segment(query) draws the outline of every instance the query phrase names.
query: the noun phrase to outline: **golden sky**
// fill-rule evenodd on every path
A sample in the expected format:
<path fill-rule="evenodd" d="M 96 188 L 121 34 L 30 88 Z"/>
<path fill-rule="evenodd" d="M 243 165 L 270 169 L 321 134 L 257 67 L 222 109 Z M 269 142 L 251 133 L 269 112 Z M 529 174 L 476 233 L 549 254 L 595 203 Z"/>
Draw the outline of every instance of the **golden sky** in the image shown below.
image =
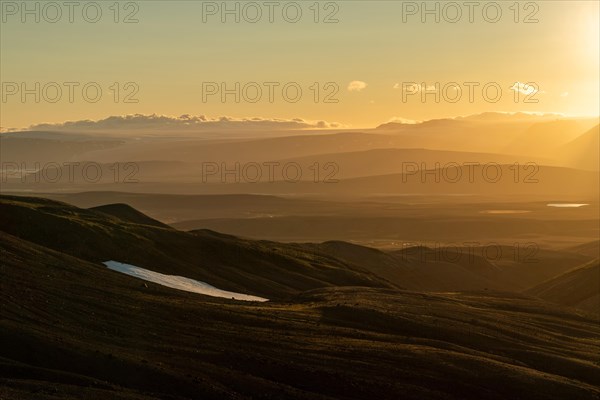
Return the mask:
<path fill-rule="evenodd" d="M 0 42 L 2 94 L 1 126 L 5 129 L 46 122 L 104 118 L 111 115 L 139 114 L 230 116 L 335 121 L 350 127 L 370 127 L 394 119 L 421 120 L 494 111 L 532 111 L 594 116 L 599 114 L 599 10 L 597 1 L 551 1 L 523 2 L 501 1 L 493 4 L 481 2 L 472 11 L 458 2 L 460 10 L 447 6 L 448 2 L 427 2 L 432 11 L 438 3 L 439 22 L 435 22 L 436 12 L 427 15 L 419 2 L 384 1 L 292 2 L 280 2 L 271 10 L 261 2 L 227 2 L 230 8 L 238 7 L 238 12 L 222 15 L 221 2 L 167 1 L 120 2 L 117 13 L 112 2 L 98 2 L 102 15 L 96 19 L 94 7 L 59 10 L 42 8 L 25 13 L 20 2 L 3 2 Z M 240 101 L 235 103 L 235 93 L 221 99 L 221 83 L 234 90 L 238 81 Z M 96 87 L 103 91 L 97 102 L 86 101 L 82 90 L 85 84 L 89 100 L 94 98 Z M 298 87 L 303 95 L 293 102 Z M 32 91 L 22 99 L 22 88 Z M 255 102 L 258 88 L 263 96 Z M 74 101 L 68 101 L 71 87 Z M 57 85 L 63 91 L 58 98 Z"/>

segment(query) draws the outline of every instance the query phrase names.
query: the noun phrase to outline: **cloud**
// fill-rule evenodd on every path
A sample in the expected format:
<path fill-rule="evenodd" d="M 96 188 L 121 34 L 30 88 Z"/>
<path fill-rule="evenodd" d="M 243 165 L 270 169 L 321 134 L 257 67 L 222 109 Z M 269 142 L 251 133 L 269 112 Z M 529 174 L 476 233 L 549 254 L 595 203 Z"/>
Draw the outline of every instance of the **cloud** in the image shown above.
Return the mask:
<path fill-rule="evenodd" d="M 438 89 L 435 85 L 431 85 L 427 86 L 423 83 L 422 84 L 418 84 L 410 82 L 404 82 L 402 83 L 396 83 L 393 85 L 393 89 L 397 90 L 398 89 L 403 89 L 403 88 L 411 92 L 411 93 L 415 93 L 423 91 L 434 91 Z M 452 89 L 456 90 L 455 88 Z"/>
<path fill-rule="evenodd" d="M 99 120 L 87 120 L 69 121 L 61 123 L 46 123 L 31 125 L 27 130 L 37 130 L 61 132 L 80 132 L 93 131 L 97 132 L 122 131 L 182 131 L 191 132 L 196 131 L 261 130 L 265 131 L 337 128 L 344 128 L 344 125 L 334 122 L 305 120 L 300 118 L 285 119 L 254 117 L 246 118 L 237 118 L 226 116 L 211 118 L 204 115 L 195 116 L 186 114 L 176 117 L 154 114 L 148 115 L 135 114 L 120 116 L 112 116 Z"/>
<path fill-rule="evenodd" d="M 386 122 L 389 123 L 393 123 L 410 124 L 412 125 L 422 123 L 423 121 L 408 119 L 401 117 L 392 117 L 391 119 Z"/>
<path fill-rule="evenodd" d="M 354 80 L 356 81 L 351 81 L 348 85 L 347 90 L 352 92 L 353 91 L 359 92 L 366 88 L 368 86 L 366 82 L 360 81 Z"/>
<path fill-rule="evenodd" d="M 526 83 L 516 82 L 510 89 L 517 92 L 527 95 L 535 94 L 539 92 L 540 93 L 545 93 L 544 91 L 540 92 L 537 86 L 538 85 L 532 82 L 528 83 Z"/>
<path fill-rule="evenodd" d="M 569 92 L 564 92 L 560 94 L 560 97 L 567 97 L 569 96 Z"/>

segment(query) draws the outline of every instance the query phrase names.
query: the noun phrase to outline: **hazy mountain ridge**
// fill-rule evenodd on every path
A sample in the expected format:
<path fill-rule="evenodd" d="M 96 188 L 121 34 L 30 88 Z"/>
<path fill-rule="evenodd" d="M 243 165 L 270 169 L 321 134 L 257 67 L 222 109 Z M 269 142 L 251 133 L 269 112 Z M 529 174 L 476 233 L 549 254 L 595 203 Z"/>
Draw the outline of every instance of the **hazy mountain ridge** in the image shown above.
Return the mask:
<path fill-rule="evenodd" d="M 190 163 L 207 162 L 227 163 L 268 162 L 309 157 L 328 157 L 330 162 L 336 162 L 335 154 L 390 149 L 429 149 L 429 151 L 485 153 L 482 159 L 472 161 L 484 163 L 512 157 L 512 162 L 521 161 L 525 156 L 529 162 L 545 163 L 550 159 L 555 159 L 553 165 L 577 167 L 587 166 L 595 160 L 581 152 L 578 159 L 563 154 L 563 146 L 577 147 L 568 143 L 584 136 L 586 132 L 598 124 L 597 119 L 548 118 L 541 116 L 531 116 L 525 118 L 513 117 L 496 120 L 470 118 L 427 121 L 419 124 L 399 124 L 400 130 L 313 130 L 300 133 L 265 138 L 248 131 L 246 138 L 210 138 L 183 136 L 167 132 L 155 137 L 122 136 L 117 139 L 102 134 L 86 133 L 80 136 L 76 134 L 47 132 L 48 139 L 43 139 L 43 132 L 21 132 L 2 135 L 2 159 L 19 163 L 80 161 L 87 160 L 99 163 L 169 161 L 164 155 L 176 153 L 178 162 Z M 58 146 L 55 151 L 43 154 L 38 151 L 40 141 Z M 453 162 L 461 162 L 465 155 L 457 154 Z"/>
<path fill-rule="evenodd" d="M 600 125 L 598 125 L 564 145 L 560 151 L 562 155 L 567 161 L 571 165 L 577 168 L 589 170 L 596 170 L 600 169 Z"/>

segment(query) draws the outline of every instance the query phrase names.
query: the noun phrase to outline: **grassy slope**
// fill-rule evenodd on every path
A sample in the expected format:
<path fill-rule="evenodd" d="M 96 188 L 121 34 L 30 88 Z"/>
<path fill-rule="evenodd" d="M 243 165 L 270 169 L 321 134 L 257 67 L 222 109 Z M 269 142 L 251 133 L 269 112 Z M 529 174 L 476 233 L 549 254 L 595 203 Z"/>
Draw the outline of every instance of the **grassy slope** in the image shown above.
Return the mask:
<path fill-rule="evenodd" d="M 371 248 L 340 241 L 331 241 L 317 244 L 303 244 L 305 248 L 329 254 L 348 263 L 357 265 L 393 283 L 403 289 L 431 291 L 466 290 L 495 290 L 519 292 L 565 272 L 573 267 L 589 260 L 589 256 L 581 255 L 567 251 L 556 251 L 522 246 L 518 249 L 510 246 L 488 247 L 410 247 L 400 250 L 386 252 Z"/>
<path fill-rule="evenodd" d="M 223 289 L 271 298 L 282 298 L 304 290 L 334 285 L 393 287 L 391 283 L 364 270 L 322 253 L 307 250 L 299 246 L 263 241 L 244 240 L 208 231 L 182 232 L 166 227 L 143 225 L 93 210 L 80 209 L 63 203 L 37 198 L 0 196 L 0 230 L 32 242 L 96 263 L 111 260 L 128 263 L 163 273 L 184 276 L 206 282 Z"/>
<path fill-rule="evenodd" d="M 91 263 L 0 233 L 2 260 L 0 341 L 11 345 L 0 347 L 0 397 L 4 399 L 151 399 L 299 398 L 378 399 L 482 399 L 526 398 L 531 399 L 594 399 L 599 395 L 600 327 L 590 319 L 519 295 L 466 293 L 425 294 L 391 289 L 357 288 L 330 288 L 306 292 L 284 303 L 247 304 L 195 295 L 141 282 Z"/>
<path fill-rule="evenodd" d="M 581 254 L 587 255 L 595 258 L 600 257 L 600 240 L 593 241 L 572 247 L 568 250 L 576 253 Z"/>
<path fill-rule="evenodd" d="M 569 271 L 540 284 L 526 292 L 529 294 L 550 301 L 560 304 L 585 310 L 600 317 L 600 263 L 597 259 L 582 266 Z"/>
<path fill-rule="evenodd" d="M 164 228 L 169 228 L 169 226 L 159 221 L 149 217 L 130 206 L 126 204 L 118 203 L 113 204 L 108 204 L 90 208 L 91 210 L 106 214 L 106 215 L 116 217 L 122 220 L 137 224 L 154 226 Z"/>

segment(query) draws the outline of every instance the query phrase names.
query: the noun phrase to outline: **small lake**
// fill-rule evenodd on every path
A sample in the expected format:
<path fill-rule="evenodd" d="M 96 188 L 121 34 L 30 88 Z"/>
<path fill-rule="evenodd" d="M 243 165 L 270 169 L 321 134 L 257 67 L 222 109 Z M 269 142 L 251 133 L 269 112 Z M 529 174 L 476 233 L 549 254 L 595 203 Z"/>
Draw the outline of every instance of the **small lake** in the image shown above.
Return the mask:
<path fill-rule="evenodd" d="M 590 204 L 578 203 L 551 203 L 546 205 L 549 207 L 562 208 L 577 208 L 587 206 Z"/>
<path fill-rule="evenodd" d="M 520 214 L 529 213 L 532 211 L 524 210 L 487 210 L 483 211 L 480 211 L 480 213 L 487 214 Z"/>

